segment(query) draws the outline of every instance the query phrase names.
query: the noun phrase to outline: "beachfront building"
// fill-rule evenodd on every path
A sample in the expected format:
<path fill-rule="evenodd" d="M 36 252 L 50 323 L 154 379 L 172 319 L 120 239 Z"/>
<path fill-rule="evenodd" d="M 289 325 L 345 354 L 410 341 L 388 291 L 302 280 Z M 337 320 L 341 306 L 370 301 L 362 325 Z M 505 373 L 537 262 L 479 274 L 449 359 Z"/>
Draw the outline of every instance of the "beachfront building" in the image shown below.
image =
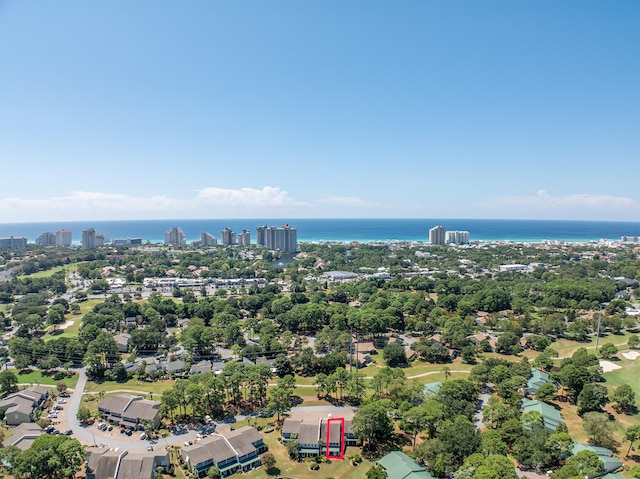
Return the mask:
<path fill-rule="evenodd" d="M 37 245 L 46 246 L 52 246 L 56 244 L 56 237 L 55 233 L 49 232 L 44 232 L 36 239 L 36 243 Z"/>
<path fill-rule="evenodd" d="M 469 244 L 469 231 L 446 231 L 445 242 L 447 244 L 459 244 L 457 245 Z"/>
<path fill-rule="evenodd" d="M 87 228 L 82 231 L 82 238 L 81 242 L 83 248 L 88 249 L 92 249 L 96 247 L 96 232 L 94 228 Z"/>
<path fill-rule="evenodd" d="M 72 231 L 65 229 L 61 229 L 56 232 L 56 246 L 65 247 L 70 247 L 72 243 Z"/>
<path fill-rule="evenodd" d="M 429 230 L 429 243 L 433 245 L 441 245 L 445 244 L 445 228 L 440 225 L 434 227 Z"/>
<path fill-rule="evenodd" d="M 227 227 L 225 227 L 221 232 L 221 241 L 223 245 L 235 245 L 236 243 L 236 234 L 234 231 Z"/>
<path fill-rule="evenodd" d="M 27 237 L 19 237 L 9 236 L 11 237 L 0 238 L 0 249 L 17 248 L 23 248 L 27 246 Z"/>
<path fill-rule="evenodd" d="M 217 245 L 217 241 L 216 237 L 209 233 L 205 232 L 202 232 L 200 236 L 200 242 L 202 246 L 215 246 Z"/>
<path fill-rule="evenodd" d="M 171 227 L 165 234 L 165 239 L 164 243 L 168 245 L 181 246 L 185 246 L 187 242 L 186 241 L 186 237 L 183 231 L 180 227 Z"/>
<path fill-rule="evenodd" d="M 264 225 L 257 228 L 256 235 L 256 244 L 259 246 L 263 246 L 270 250 L 278 250 L 284 252 L 292 253 L 298 251 L 297 238 L 297 229 L 291 227 L 287 224 L 285 224 L 281 227 L 269 226 Z"/>
<path fill-rule="evenodd" d="M 238 243 L 241 245 L 245 246 L 249 246 L 251 241 L 251 235 L 249 230 L 245 229 L 243 229 L 241 233 L 238 236 Z"/>

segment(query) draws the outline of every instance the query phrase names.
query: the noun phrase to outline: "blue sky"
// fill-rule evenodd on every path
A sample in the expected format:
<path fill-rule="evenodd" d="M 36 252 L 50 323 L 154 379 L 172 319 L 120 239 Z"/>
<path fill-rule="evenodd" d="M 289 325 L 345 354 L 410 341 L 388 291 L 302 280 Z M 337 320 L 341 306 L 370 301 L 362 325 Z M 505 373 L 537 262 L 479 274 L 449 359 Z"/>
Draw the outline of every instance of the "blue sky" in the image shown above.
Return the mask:
<path fill-rule="evenodd" d="M 198 1 L 6 1 L 0 5 L 0 222 L 67 220 L 186 218 L 418 217 L 640 220 L 640 3 L 636 0 L 412 0 Z"/>

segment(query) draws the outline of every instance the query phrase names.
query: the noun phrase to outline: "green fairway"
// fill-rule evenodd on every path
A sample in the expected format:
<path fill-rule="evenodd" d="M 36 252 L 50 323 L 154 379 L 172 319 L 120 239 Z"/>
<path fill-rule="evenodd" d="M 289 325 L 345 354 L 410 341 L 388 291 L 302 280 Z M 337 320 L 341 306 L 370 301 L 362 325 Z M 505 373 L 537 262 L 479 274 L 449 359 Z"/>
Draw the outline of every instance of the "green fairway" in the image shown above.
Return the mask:
<path fill-rule="evenodd" d="M 606 381 L 606 385 L 611 389 L 619 386 L 623 384 L 628 384 L 634 391 L 636 395 L 636 398 L 640 398 L 640 380 L 638 379 L 640 376 L 640 357 L 635 360 L 626 359 L 622 356 L 622 352 L 629 351 L 625 349 L 618 353 L 617 356 L 620 360 L 614 362 L 622 368 L 604 374 Z"/>
<path fill-rule="evenodd" d="M 16 276 L 20 279 L 24 279 L 26 276 L 33 278 L 42 278 L 49 277 L 56 273 L 60 271 L 65 271 L 65 276 L 69 275 L 69 272 L 76 269 L 76 265 L 64 265 L 58 266 L 44 271 L 40 271 L 29 275 L 22 275 Z"/>
<path fill-rule="evenodd" d="M 159 400 L 162 393 L 173 386 L 174 380 L 168 380 L 152 382 L 139 381 L 136 379 L 132 379 L 125 382 L 106 381 L 101 383 L 97 383 L 92 381 L 88 381 L 85 390 L 86 392 L 95 393 L 102 391 L 106 393 L 113 392 L 121 392 L 124 394 L 147 393 L 153 394 L 153 398 Z"/>
<path fill-rule="evenodd" d="M 51 376 L 47 376 L 43 375 L 41 371 L 32 371 L 28 373 L 24 374 L 19 373 L 15 370 L 12 370 L 17 374 L 19 384 L 26 384 L 33 385 L 37 384 L 44 385 L 50 385 L 55 386 L 60 382 L 64 382 L 68 387 L 73 388 L 77 381 L 78 377 L 75 375 L 69 378 L 65 378 L 60 380 L 56 380 Z"/>
<path fill-rule="evenodd" d="M 73 321 L 73 324 L 68 325 L 65 329 L 60 329 L 60 324 L 55 332 L 51 327 L 47 328 L 47 332 L 43 337 L 44 342 L 54 339 L 64 337 L 72 338 L 73 337 L 77 337 L 82 323 L 83 316 L 92 310 L 94 306 L 103 301 L 96 299 L 92 299 L 80 303 L 80 314 L 67 313 L 65 316 L 65 323 Z"/>

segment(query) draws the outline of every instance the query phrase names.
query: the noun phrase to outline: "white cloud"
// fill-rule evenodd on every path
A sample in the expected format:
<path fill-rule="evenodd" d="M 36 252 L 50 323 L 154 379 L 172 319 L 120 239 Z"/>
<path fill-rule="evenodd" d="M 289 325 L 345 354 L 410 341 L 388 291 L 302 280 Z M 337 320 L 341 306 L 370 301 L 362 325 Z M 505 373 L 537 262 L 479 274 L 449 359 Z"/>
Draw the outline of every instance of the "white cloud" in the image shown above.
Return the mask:
<path fill-rule="evenodd" d="M 235 189 L 228 189 L 213 187 L 209 187 L 199 190 L 197 199 L 213 205 L 227 206 L 232 207 L 271 207 L 294 206 L 305 206 L 306 203 L 294 200 L 287 192 L 276 187 L 266 186 L 261 189 L 247 188 Z"/>
<path fill-rule="evenodd" d="M 506 217 L 527 219 L 531 218 L 552 219 L 618 220 L 625 221 L 632 221 L 640 218 L 640 203 L 632 198 L 608 195 L 580 194 L 561 196 L 553 196 L 544 190 L 540 190 L 534 195 L 527 195 L 496 197 L 488 200 L 481 206 L 495 215 L 499 212 L 499 217 Z"/>
<path fill-rule="evenodd" d="M 204 218 L 214 215 L 231 217 L 235 215 L 249 215 L 253 212 L 269 212 L 275 216 L 285 208 L 288 214 L 292 210 L 310 206 L 307 203 L 293 199 L 286 191 L 268 186 L 261 189 L 248 188 L 228 189 L 210 187 L 197 191 L 194 197 L 183 199 L 160 195 L 147 197 L 85 191 L 76 191 L 64 196 L 45 198 L 19 198 L 15 197 L 0 199 L 0 216 L 4 222 L 23 221 L 110 219 L 148 219 L 174 217 Z"/>

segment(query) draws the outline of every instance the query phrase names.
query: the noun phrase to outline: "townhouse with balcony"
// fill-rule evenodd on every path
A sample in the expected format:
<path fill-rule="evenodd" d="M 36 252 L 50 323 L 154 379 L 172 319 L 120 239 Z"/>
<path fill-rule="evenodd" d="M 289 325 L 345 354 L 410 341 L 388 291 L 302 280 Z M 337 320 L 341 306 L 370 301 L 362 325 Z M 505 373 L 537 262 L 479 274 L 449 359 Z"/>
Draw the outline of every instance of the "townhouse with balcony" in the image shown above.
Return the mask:
<path fill-rule="evenodd" d="M 181 453 L 183 459 L 191 471 L 199 477 L 205 477 L 210 468 L 214 466 L 218 468 L 223 478 L 240 471 L 247 472 L 261 465 L 260 454 L 266 452 L 267 448 L 259 432 L 254 427 L 246 426 L 224 434 L 214 434 L 199 441 L 192 445 L 183 447 Z"/>
<path fill-rule="evenodd" d="M 103 399 L 98 406 L 98 410 L 101 417 L 111 423 L 135 429 L 143 429 L 145 420 L 150 420 L 155 430 L 160 424 L 161 417 L 160 410 L 160 401 L 145 400 L 142 396 L 124 395 L 115 395 Z"/>

